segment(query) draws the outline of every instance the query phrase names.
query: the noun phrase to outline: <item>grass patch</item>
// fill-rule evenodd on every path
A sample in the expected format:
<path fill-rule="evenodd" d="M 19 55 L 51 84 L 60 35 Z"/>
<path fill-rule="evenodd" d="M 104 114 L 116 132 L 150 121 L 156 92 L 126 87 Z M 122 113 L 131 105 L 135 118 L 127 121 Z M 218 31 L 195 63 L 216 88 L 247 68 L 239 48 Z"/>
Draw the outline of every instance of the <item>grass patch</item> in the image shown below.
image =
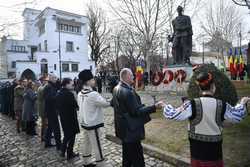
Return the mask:
<path fill-rule="evenodd" d="M 237 87 L 236 92 L 237 90 L 238 96 L 242 97 L 243 96 L 250 96 L 250 84 L 245 84 L 240 87 Z"/>
<path fill-rule="evenodd" d="M 189 155 L 189 149 L 186 149 L 186 151 L 183 150 L 183 148 L 187 148 L 189 147 L 187 138 L 186 127 L 186 123 L 181 122 L 177 122 L 161 119 L 153 119 L 151 122 L 146 125 L 146 138 L 144 142 L 148 144 L 154 145 L 154 146 L 166 151 L 175 153 L 180 155 L 185 154 Z"/>
<path fill-rule="evenodd" d="M 224 155 L 224 159 L 230 166 L 234 166 L 245 167 L 250 166 L 250 120 L 250 116 L 247 116 L 240 124 L 236 124 L 224 129 L 223 137 L 224 137 L 223 143 Z"/>

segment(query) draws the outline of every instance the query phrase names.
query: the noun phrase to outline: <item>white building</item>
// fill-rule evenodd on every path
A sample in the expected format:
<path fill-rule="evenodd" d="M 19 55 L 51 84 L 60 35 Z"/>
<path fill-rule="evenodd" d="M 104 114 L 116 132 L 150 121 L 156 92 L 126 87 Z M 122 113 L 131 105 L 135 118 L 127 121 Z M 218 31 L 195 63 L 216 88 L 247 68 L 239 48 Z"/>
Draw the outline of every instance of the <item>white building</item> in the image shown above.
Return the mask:
<path fill-rule="evenodd" d="M 23 40 L 16 40 L 10 39 L 2 40 L 1 45 L 3 47 L 2 51 L 3 57 L 7 57 L 7 64 L 8 77 L 27 78 L 38 78 L 43 75 L 52 73 L 60 77 L 60 70 L 59 66 L 60 58 L 61 57 L 61 78 L 68 77 L 72 78 L 77 77 L 79 71 L 86 69 L 90 69 L 95 73 L 95 66 L 93 61 L 88 57 L 88 19 L 84 16 L 63 11 L 47 7 L 43 11 L 27 8 L 23 11 L 24 25 Z"/>
<path fill-rule="evenodd" d="M 0 79 L 8 78 L 7 77 L 7 55 L 5 53 L 5 46 L 2 44 L 5 44 L 1 42 L 0 49 Z M 1 41 L 7 40 L 6 39 L 5 35 L 4 37 L 2 37 Z"/>

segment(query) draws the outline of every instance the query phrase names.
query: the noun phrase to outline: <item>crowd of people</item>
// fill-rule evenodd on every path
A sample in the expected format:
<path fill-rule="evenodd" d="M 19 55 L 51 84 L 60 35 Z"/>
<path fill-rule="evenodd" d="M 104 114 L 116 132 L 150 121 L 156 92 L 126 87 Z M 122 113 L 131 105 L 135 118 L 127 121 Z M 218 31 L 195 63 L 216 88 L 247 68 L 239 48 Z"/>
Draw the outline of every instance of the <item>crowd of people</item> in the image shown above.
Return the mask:
<path fill-rule="evenodd" d="M 40 83 L 35 82 L 26 79 L 15 81 L 14 96 L 14 108 L 16 120 L 16 129 L 18 133 L 25 131 L 27 135 L 33 136 L 37 134 L 36 128 L 39 117 L 41 121 L 41 127 L 40 136 L 45 148 L 55 147 L 58 150 L 61 157 L 65 157 L 69 160 L 80 155 L 74 151 L 74 145 L 77 134 L 81 132 L 84 136 L 82 155 L 85 167 L 90 167 L 95 166 L 104 167 L 108 165 L 105 159 L 101 142 L 102 127 L 104 126 L 104 115 L 103 108 L 112 106 L 114 109 L 114 122 L 115 134 L 122 142 L 122 167 L 144 167 L 145 165 L 141 142 L 145 137 L 145 132 L 144 125 L 151 120 L 150 114 L 159 110 L 163 112 L 163 116 L 167 119 L 173 119 L 179 121 L 189 119 L 190 124 L 188 132 L 189 136 L 191 155 L 191 163 L 192 167 L 216 166 L 223 167 L 222 148 L 222 121 L 227 120 L 233 122 L 239 122 L 245 117 L 247 112 L 246 105 L 250 98 L 244 97 L 235 107 L 214 97 L 216 87 L 211 73 L 200 73 L 195 80 L 200 88 L 201 97 L 196 99 L 186 99 L 180 107 L 176 108 L 166 102 L 160 101 L 150 106 L 145 106 L 133 87 L 134 83 L 134 75 L 130 69 L 125 68 L 120 71 L 119 83 L 115 80 L 111 82 L 110 89 L 113 96 L 110 100 L 103 97 L 96 88 L 96 79 L 90 70 L 84 70 L 79 73 L 77 82 L 69 78 L 65 78 L 59 83 L 57 77 L 52 74 L 40 79 Z M 94 152 L 95 158 L 95 162 L 93 162 L 93 156 L 92 152 Z M 51 142 L 53 137 L 56 142 Z"/>

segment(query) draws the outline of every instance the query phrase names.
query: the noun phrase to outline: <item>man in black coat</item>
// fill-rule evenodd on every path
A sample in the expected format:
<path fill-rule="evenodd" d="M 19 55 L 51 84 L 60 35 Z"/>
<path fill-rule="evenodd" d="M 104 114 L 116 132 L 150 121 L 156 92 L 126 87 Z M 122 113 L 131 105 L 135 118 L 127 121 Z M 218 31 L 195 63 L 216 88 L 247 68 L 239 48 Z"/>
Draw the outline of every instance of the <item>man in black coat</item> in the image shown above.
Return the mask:
<path fill-rule="evenodd" d="M 62 87 L 60 91 L 58 92 L 56 100 L 57 108 L 59 112 L 60 119 L 62 128 L 64 133 L 64 137 L 61 149 L 62 152 L 61 155 L 63 158 L 65 155 L 66 149 L 67 151 L 67 159 L 75 158 L 73 157 L 80 155 L 73 152 L 73 149 L 75 141 L 76 134 L 80 132 L 79 127 L 77 116 L 77 113 L 78 105 L 73 93 L 71 92 L 74 89 L 73 82 L 70 78 L 64 78 L 62 82 Z"/>
<path fill-rule="evenodd" d="M 57 93 L 56 80 L 56 76 L 52 75 L 50 75 L 49 78 L 46 78 L 49 80 L 47 84 L 44 89 L 45 110 L 45 114 L 47 119 L 48 119 L 48 126 L 46 131 L 45 140 L 45 148 L 55 146 L 51 144 L 51 140 L 52 134 L 53 132 L 56 142 L 56 146 L 57 150 L 60 150 L 61 146 L 61 138 L 60 127 L 58 118 L 58 114 L 56 110 L 56 97 Z"/>
<path fill-rule="evenodd" d="M 139 96 L 135 91 L 132 86 L 134 82 L 133 77 L 133 72 L 129 69 L 125 68 L 120 71 L 120 83 L 114 88 L 113 93 L 113 98 L 110 104 L 114 107 L 115 115 L 114 113 L 115 119 L 114 117 L 115 123 L 115 132 L 117 137 L 121 139 L 122 143 L 122 154 L 123 158 L 122 167 L 143 167 L 145 166 L 142 147 L 141 142 L 145 137 L 145 133 L 144 124 L 150 121 L 150 114 L 156 111 L 156 108 L 161 108 L 163 102 L 159 102 L 154 105 L 147 107 L 141 103 L 141 100 Z"/>

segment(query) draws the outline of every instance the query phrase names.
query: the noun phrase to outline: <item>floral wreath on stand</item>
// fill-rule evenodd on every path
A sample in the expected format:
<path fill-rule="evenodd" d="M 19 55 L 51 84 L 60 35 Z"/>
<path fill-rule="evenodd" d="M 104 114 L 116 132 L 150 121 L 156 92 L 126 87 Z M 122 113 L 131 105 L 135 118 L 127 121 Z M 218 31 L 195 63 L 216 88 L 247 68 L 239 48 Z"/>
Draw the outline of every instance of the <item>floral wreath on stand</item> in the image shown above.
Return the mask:
<path fill-rule="evenodd" d="M 174 73 L 170 70 L 166 70 L 163 75 L 164 76 L 163 83 L 167 85 L 168 84 L 172 81 L 173 81 L 174 77 Z"/>
<path fill-rule="evenodd" d="M 174 75 L 174 78 L 177 83 L 181 83 L 185 81 L 187 76 L 186 72 L 184 70 L 180 69 L 181 70 L 177 70 Z"/>
<path fill-rule="evenodd" d="M 160 84 L 164 78 L 164 76 L 162 72 L 158 71 L 159 72 L 154 72 L 151 80 L 153 86 L 157 86 L 160 85 Z"/>

